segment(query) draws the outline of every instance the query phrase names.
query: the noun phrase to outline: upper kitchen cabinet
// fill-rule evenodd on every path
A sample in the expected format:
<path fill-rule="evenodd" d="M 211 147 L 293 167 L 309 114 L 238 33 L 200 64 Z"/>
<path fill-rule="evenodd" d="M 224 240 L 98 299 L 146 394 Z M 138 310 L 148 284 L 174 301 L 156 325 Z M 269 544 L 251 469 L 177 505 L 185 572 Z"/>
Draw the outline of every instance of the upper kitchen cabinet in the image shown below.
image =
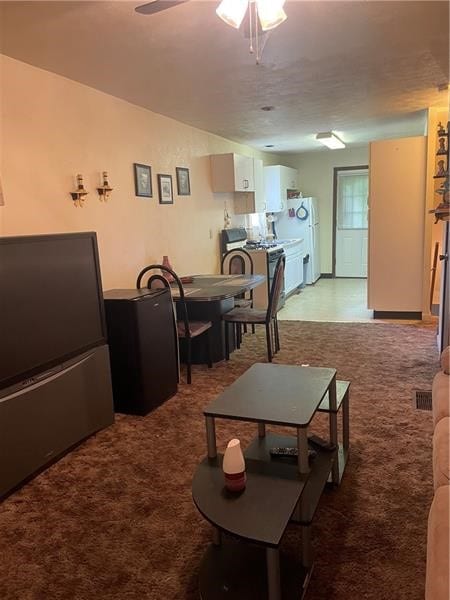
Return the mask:
<path fill-rule="evenodd" d="M 296 190 L 298 187 L 298 170 L 280 165 L 272 166 L 264 167 L 264 182 L 266 202 L 266 212 L 279 212 L 285 210 L 287 202 L 287 194 L 288 190 Z"/>
<path fill-rule="evenodd" d="M 255 192 L 254 173 L 254 158 L 232 153 L 211 156 L 212 192 Z"/>
<path fill-rule="evenodd" d="M 235 214 L 243 214 L 260 213 L 266 211 L 266 202 L 264 190 L 264 172 L 263 161 L 260 159 L 253 159 L 254 187 L 254 192 L 242 193 L 235 194 L 234 201 L 234 210 Z"/>

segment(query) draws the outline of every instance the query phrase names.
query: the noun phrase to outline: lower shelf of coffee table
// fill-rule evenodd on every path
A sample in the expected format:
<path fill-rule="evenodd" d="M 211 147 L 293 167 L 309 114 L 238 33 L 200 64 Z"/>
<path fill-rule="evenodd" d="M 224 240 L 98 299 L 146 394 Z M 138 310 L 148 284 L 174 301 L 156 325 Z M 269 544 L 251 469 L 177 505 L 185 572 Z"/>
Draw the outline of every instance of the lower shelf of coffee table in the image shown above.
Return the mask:
<path fill-rule="evenodd" d="M 318 505 L 322 493 L 329 477 L 332 466 L 336 456 L 336 452 L 325 451 L 311 445 L 310 448 L 316 451 L 316 456 L 309 460 L 310 472 L 301 495 L 301 499 L 303 506 L 303 516 L 301 523 L 307 525 L 311 523 Z M 257 438 L 245 449 L 244 455 L 246 459 L 252 459 L 269 462 L 274 465 L 280 465 L 280 468 L 291 468 L 294 474 L 298 476 L 297 471 L 297 463 L 296 459 L 288 458 L 273 458 L 270 454 L 270 449 L 274 447 L 296 447 L 296 437 L 267 433 L 265 437 Z M 296 518 L 292 519 L 298 522 Z"/>
<path fill-rule="evenodd" d="M 265 548 L 240 542 L 224 537 L 221 546 L 210 545 L 203 558 L 200 569 L 199 580 L 199 591 L 201 600 L 268 600 Z M 300 600 L 305 594 L 312 570 L 307 570 L 298 562 L 280 552 L 280 574 L 282 593 L 282 600 Z"/>

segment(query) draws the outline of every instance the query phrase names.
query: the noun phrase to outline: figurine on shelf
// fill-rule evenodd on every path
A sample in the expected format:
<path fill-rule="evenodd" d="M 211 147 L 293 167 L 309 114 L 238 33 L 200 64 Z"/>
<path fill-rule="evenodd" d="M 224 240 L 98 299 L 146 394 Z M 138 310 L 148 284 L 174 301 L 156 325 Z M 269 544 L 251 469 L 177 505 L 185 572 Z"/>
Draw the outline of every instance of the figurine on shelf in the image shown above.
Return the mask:
<path fill-rule="evenodd" d="M 436 154 L 439 155 L 446 154 L 447 152 L 445 142 L 446 141 L 444 137 L 440 137 L 442 138 L 439 138 L 439 147 Z"/>
<path fill-rule="evenodd" d="M 443 160 L 439 160 L 438 163 L 438 169 L 436 175 L 436 177 L 445 177 L 447 174 L 445 168 L 445 161 Z"/>
<path fill-rule="evenodd" d="M 442 125 L 442 124 L 440 121 L 438 124 L 438 130 L 437 135 L 440 136 L 445 135 L 446 133 L 446 131 Z"/>
<path fill-rule="evenodd" d="M 449 199 L 450 201 L 449 195 L 449 191 L 450 183 L 448 179 L 446 179 L 446 181 L 434 192 L 442 196 L 443 203 L 445 204 L 449 204 Z"/>
<path fill-rule="evenodd" d="M 435 222 L 436 224 L 439 220 L 444 221 L 448 221 L 450 218 L 450 206 L 449 204 L 444 202 L 445 203 L 440 203 L 436 208 L 429 211 L 429 213 L 434 214 L 435 218 Z"/>

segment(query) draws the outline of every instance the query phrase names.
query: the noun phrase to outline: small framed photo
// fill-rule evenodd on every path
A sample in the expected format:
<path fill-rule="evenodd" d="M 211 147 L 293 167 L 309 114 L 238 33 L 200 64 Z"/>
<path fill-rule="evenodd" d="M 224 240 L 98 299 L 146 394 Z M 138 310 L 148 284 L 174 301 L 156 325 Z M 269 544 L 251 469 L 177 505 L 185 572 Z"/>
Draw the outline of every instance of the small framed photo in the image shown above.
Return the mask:
<path fill-rule="evenodd" d="M 153 197 L 152 189 L 151 166 L 135 163 L 134 164 L 135 195 L 142 197 Z"/>
<path fill-rule="evenodd" d="M 173 198 L 172 177 L 171 175 L 161 174 L 157 174 L 158 179 L 159 199 L 159 204 L 173 204 Z"/>
<path fill-rule="evenodd" d="M 182 167 L 176 167 L 177 189 L 179 195 L 190 195 L 190 186 L 189 169 Z"/>

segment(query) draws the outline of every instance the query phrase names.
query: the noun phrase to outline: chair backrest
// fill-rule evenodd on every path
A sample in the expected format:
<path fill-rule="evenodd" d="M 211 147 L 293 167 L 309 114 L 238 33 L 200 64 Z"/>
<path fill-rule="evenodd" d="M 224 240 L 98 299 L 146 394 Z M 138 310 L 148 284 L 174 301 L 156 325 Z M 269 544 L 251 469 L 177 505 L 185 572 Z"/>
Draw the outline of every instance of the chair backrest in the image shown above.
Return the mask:
<path fill-rule="evenodd" d="M 221 262 L 221 274 L 254 274 L 254 267 L 251 255 L 245 249 L 233 249 L 226 252 L 223 256 Z"/>
<path fill-rule="evenodd" d="M 284 275 L 285 265 L 285 256 L 283 253 L 278 259 L 275 269 L 272 283 L 269 296 L 269 300 L 267 312 L 266 316 L 268 320 L 269 320 L 275 317 L 277 312 L 279 299 L 283 286 Z"/>
<path fill-rule="evenodd" d="M 183 285 L 180 279 L 173 270 L 160 264 L 154 264 L 148 266 L 141 270 L 137 277 L 136 286 L 137 289 L 141 289 L 143 277 L 148 273 L 159 270 L 160 272 L 149 275 L 146 286 L 148 289 L 152 289 L 164 286 L 168 288 L 172 292 L 174 287 L 178 291 L 179 299 L 177 302 L 177 315 L 184 324 L 185 337 L 190 337 L 190 331 L 188 315 Z M 173 285 L 171 286 L 167 277 L 163 276 L 166 272 L 172 279 Z"/>
<path fill-rule="evenodd" d="M 221 274 L 248 274 L 253 275 L 254 271 L 254 266 L 252 256 L 244 249 L 233 249 L 226 252 L 223 256 L 221 262 Z M 253 290 L 250 290 L 247 297 L 253 300 Z M 245 293 L 238 297 L 246 297 Z"/>

